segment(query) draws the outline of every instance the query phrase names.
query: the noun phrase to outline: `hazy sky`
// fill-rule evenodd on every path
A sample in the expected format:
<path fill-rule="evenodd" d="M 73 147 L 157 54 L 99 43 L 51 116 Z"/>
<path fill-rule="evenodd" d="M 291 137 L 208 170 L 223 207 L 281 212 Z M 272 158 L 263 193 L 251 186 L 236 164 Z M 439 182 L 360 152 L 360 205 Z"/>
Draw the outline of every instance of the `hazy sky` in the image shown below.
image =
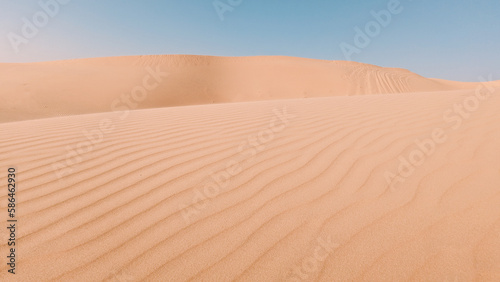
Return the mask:
<path fill-rule="evenodd" d="M 218 2 L 210 0 L 145 0 L 141 1 L 93 0 L 60 0 L 59 8 L 49 5 L 47 13 L 39 3 L 49 3 L 57 0 L 0 0 L 0 62 L 25 62 L 92 57 L 155 54 L 195 54 L 229 56 L 281 55 L 333 60 L 350 60 L 383 66 L 406 68 L 423 76 L 464 81 L 477 81 L 480 76 L 492 75 L 494 79 L 500 79 L 500 0 L 400 0 L 343 1 L 333 0 L 222 0 Z M 369 41 L 355 43 L 356 27 L 364 32 L 367 23 L 370 30 Z M 382 17 L 381 23 L 374 24 L 372 11 L 377 12 L 386 9 L 392 18 Z M 346 57 L 340 46 L 344 43 L 358 49 L 350 57 Z M 214 2 L 218 3 L 219 14 L 214 6 Z"/>

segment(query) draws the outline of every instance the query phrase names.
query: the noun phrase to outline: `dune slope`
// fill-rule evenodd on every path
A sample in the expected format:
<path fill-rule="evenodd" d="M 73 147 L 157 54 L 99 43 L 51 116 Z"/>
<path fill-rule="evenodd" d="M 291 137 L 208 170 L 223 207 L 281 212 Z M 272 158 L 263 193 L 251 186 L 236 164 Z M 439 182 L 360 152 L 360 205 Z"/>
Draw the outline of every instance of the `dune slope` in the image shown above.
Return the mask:
<path fill-rule="evenodd" d="M 221 57 L 186 55 L 157 55 L 84 59 L 38 63 L 14 64 L 0 64 L 0 122 L 15 121 L 78 114 L 140 109 L 203 104 L 333 96 L 454 90 L 477 87 L 475 83 L 459 83 L 425 78 L 404 69 L 386 68 L 359 63 L 342 61 L 327 61 L 288 57 Z"/>
<path fill-rule="evenodd" d="M 1 171 L 15 165 L 18 176 L 18 281 L 133 281 L 138 280 L 161 281 L 284 281 L 314 280 L 321 281 L 498 281 L 500 277 L 500 162 L 500 98 L 498 92 L 474 98 L 474 91 L 461 90 L 410 95 L 376 95 L 268 101 L 141 110 L 119 113 L 114 112 L 0 124 L 0 135 Z M 1 189 L 1 210 L 6 208 L 6 189 Z M 0 280 L 9 281 L 5 265 L 1 265 Z M 455 103 L 466 109 L 465 116 L 454 112 Z M 7 253 L 6 243 L 1 241 L 0 254 Z M 1 212 L 2 225 L 6 225 L 7 213 Z M 0 175 L 0 183 L 6 183 L 6 173 Z M 399 168 L 406 162 L 414 163 L 406 168 Z"/>

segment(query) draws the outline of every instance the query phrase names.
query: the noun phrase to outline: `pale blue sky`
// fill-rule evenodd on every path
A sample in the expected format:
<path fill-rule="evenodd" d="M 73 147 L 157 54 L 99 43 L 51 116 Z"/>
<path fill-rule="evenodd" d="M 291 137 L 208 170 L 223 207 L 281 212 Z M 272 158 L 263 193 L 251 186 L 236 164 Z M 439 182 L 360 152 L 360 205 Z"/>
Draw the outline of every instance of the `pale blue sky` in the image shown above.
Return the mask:
<path fill-rule="evenodd" d="M 194 54 L 228 56 L 281 55 L 333 60 L 346 60 L 339 44 L 343 42 L 354 46 L 355 26 L 362 28 L 374 18 L 370 12 L 387 9 L 388 3 L 396 0 L 348 1 L 322 0 L 243 0 L 220 18 L 211 0 L 162 0 L 126 1 L 72 0 L 64 5 L 60 4 L 59 11 L 35 32 L 32 38 L 23 37 L 23 17 L 34 23 L 33 15 L 43 10 L 37 0 L 0 0 L 0 62 L 24 62 L 93 57 L 154 54 Z M 368 45 L 352 55 L 351 60 L 383 66 L 406 68 L 423 76 L 464 81 L 477 81 L 480 76 L 492 75 L 494 79 L 500 79 L 500 0 L 467 1 L 463 0 L 400 0 L 400 13 L 392 15 L 390 23 L 372 38 Z M 23 44 L 13 40 L 12 33 L 25 38 Z M 239 0 L 221 0 L 222 3 L 237 3 Z M 44 17 L 39 14 L 38 23 L 43 23 Z M 17 54 L 12 42 L 17 42 Z M 45 3 L 51 0 L 40 0 Z"/>

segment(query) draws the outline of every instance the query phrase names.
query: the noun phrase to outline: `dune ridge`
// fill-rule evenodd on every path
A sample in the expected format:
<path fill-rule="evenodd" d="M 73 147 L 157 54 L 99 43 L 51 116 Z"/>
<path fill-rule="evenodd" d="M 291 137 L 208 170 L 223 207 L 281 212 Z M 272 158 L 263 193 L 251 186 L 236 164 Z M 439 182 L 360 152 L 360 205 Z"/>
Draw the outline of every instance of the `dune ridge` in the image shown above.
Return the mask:
<path fill-rule="evenodd" d="M 276 56 L 240 57 L 226 57 L 183 55 L 152 55 L 144 56 L 110 57 L 35 63 L 11 64 L 0 64 L 0 76 L 2 80 L 0 91 L 0 122 L 7 122 L 70 115 L 127 110 L 236 102 L 338 96 L 439 91 L 467 89 L 474 89 L 479 83 L 464 83 L 424 78 L 407 70 L 395 68 L 385 68 L 361 63 L 342 61 L 332 61 Z"/>

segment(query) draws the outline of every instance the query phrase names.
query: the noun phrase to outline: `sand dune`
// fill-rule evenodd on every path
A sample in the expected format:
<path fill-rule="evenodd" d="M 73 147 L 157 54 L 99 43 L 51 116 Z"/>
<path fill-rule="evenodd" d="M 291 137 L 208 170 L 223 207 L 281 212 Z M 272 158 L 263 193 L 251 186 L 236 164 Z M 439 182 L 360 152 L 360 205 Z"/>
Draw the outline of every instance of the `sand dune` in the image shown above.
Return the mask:
<path fill-rule="evenodd" d="M 327 61 L 287 57 L 223 57 L 176 55 L 164 55 L 162 56 L 138 56 L 85 59 L 51 62 L 19 64 L 0 64 L 0 122 L 16 121 L 41 118 L 122 110 L 125 106 L 129 110 L 190 105 L 299 98 L 390 93 L 400 93 L 472 89 L 476 87 L 477 83 L 465 83 L 428 79 L 403 69 L 385 68 L 360 63 L 340 61 Z"/>
<path fill-rule="evenodd" d="M 2 66 L 2 75 L 7 71 L 12 79 L 2 90 L 26 96 L 33 117 L 50 116 L 42 107 L 69 106 L 64 114 L 107 110 L 99 106 L 113 98 L 106 93 L 118 85 L 132 85 L 150 62 L 165 64 L 174 79 L 161 85 L 159 91 L 169 95 L 152 94 L 141 107 L 292 97 L 349 94 L 422 91 L 420 93 L 329 97 L 177 107 L 81 115 L 0 124 L 0 166 L 3 171 L 14 164 L 18 172 L 18 261 L 17 281 L 185 281 L 301 281 L 500 281 L 500 269 L 500 99 L 498 91 L 480 96 L 472 90 L 443 91 L 450 86 L 401 70 L 381 68 L 354 63 L 301 60 L 298 67 L 287 58 L 224 59 L 207 57 L 160 56 Z M 399 170 L 404 160 L 415 161 L 414 168 Z M 1 210 L 6 208 L 6 189 L 1 189 Z M 3 263 L 0 274 L 2 282 L 10 279 Z M 9 110 L 21 110 L 11 103 L 3 120 L 11 118 Z M 275 92 L 274 87 L 283 82 L 287 91 Z M 454 104 L 462 105 L 462 114 L 454 112 Z M 0 254 L 6 254 L 7 245 L 1 241 Z M 6 224 L 6 212 L 1 212 L 2 225 Z M 231 95 L 236 89 L 242 92 L 232 100 Z M 199 96 L 201 87 L 207 87 L 204 97 Z M 92 97 L 81 97 L 82 92 L 94 93 Z M 262 96 L 250 97 L 246 94 L 260 92 Z M 173 98 L 173 89 L 184 89 Z M 49 80 L 56 72 L 60 80 Z M 182 76 L 193 71 L 193 77 Z M 3 173 L 0 182 L 7 183 Z M 22 88 L 30 93 L 19 94 Z"/>

